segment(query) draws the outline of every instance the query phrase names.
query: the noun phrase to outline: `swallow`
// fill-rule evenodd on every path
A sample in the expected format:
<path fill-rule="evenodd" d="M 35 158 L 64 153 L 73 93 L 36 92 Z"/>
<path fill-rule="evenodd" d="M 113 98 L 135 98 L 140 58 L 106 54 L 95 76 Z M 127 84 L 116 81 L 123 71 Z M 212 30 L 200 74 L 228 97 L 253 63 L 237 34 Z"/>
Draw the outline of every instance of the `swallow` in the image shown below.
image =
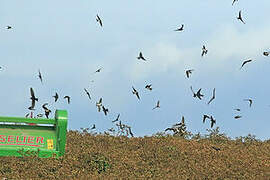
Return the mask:
<path fill-rule="evenodd" d="M 39 72 L 38 76 L 42 84 L 43 84 L 43 81 L 42 76 L 40 70 L 39 71 Z"/>
<path fill-rule="evenodd" d="M 173 31 L 183 31 L 184 29 L 184 24 L 182 24 L 181 27 Z"/>
<path fill-rule="evenodd" d="M 251 108 L 251 106 L 253 102 L 253 100 L 251 99 L 244 99 L 244 101 L 249 101 L 249 105 Z"/>
<path fill-rule="evenodd" d="M 34 109 L 35 105 L 35 101 L 38 101 L 38 98 L 36 98 L 32 87 L 30 89 L 30 93 L 31 97 L 30 98 L 32 102 L 30 107 L 27 109 L 32 110 L 36 110 Z"/>
<path fill-rule="evenodd" d="M 55 98 L 55 103 L 58 99 L 58 96 L 59 98 L 57 91 L 56 94 L 53 96 L 51 96 Z"/>
<path fill-rule="evenodd" d="M 39 118 L 43 117 L 43 114 L 37 114 L 38 119 Z"/>
<path fill-rule="evenodd" d="M 64 99 L 67 99 L 68 104 L 70 104 L 70 96 L 64 96 Z"/>
<path fill-rule="evenodd" d="M 193 89 L 191 85 L 190 88 L 193 94 L 193 97 L 196 98 L 197 96 L 195 92 L 194 93 Z"/>
<path fill-rule="evenodd" d="M 145 61 L 147 60 L 143 57 L 142 52 L 140 52 L 138 57 L 137 58 L 137 59 L 141 59 Z"/>
<path fill-rule="evenodd" d="M 201 55 L 202 57 L 208 53 L 208 51 L 205 46 L 206 45 L 203 45 L 202 50 L 202 54 Z"/>
<path fill-rule="evenodd" d="M 221 149 L 214 146 L 211 147 L 217 151 L 220 151 Z"/>
<path fill-rule="evenodd" d="M 185 124 L 185 120 L 183 115 L 181 121 L 181 125 L 184 125 Z"/>
<path fill-rule="evenodd" d="M 190 69 L 185 71 L 186 73 L 187 78 L 191 77 L 190 76 L 190 73 L 191 75 L 193 70 L 194 72 L 194 69 Z"/>
<path fill-rule="evenodd" d="M 152 87 L 152 84 L 148 84 L 150 85 L 146 85 L 145 88 L 151 91 L 152 89 L 151 85 Z"/>
<path fill-rule="evenodd" d="M 239 20 L 244 24 L 245 24 L 245 23 L 242 18 L 241 12 L 240 10 L 237 18 Z"/>
<path fill-rule="evenodd" d="M 113 123 L 119 120 L 120 114 L 118 114 L 116 119 L 112 121 Z"/>
<path fill-rule="evenodd" d="M 42 106 L 42 108 L 45 110 L 49 108 L 45 107 L 49 104 L 48 103 L 44 103 Z"/>
<path fill-rule="evenodd" d="M 96 21 L 100 24 L 101 28 L 103 25 L 102 21 L 98 14 L 96 16 Z"/>
<path fill-rule="evenodd" d="M 216 122 L 216 120 L 212 117 L 214 116 L 210 116 L 211 125 L 211 129 Z"/>
<path fill-rule="evenodd" d="M 233 0 L 232 5 L 233 6 L 236 1 L 239 1 L 237 0 Z"/>
<path fill-rule="evenodd" d="M 212 101 L 215 99 L 215 88 L 213 89 L 213 93 L 212 97 L 207 104 L 209 105 L 211 102 Z"/>
<path fill-rule="evenodd" d="M 94 123 L 91 128 L 91 130 L 95 129 L 96 127 Z"/>
<path fill-rule="evenodd" d="M 269 56 L 270 52 L 263 52 L 264 57 L 265 56 Z"/>
<path fill-rule="evenodd" d="M 102 105 L 102 98 L 100 98 L 98 103 L 97 101 L 96 104 L 97 108 L 98 106 L 98 112 L 100 112 Z"/>
<path fill-rule="evenodd" d="M 158 99 L 156 106 L 151 110 L 157 109 L 155 108 L 160 108 L 160 101 Z"/>
<path fill-rule="evenodd" d="M 241 70 L 243 66 L 247 63 L 251 62 L 253 60 L 251 59 L 244 61 L 241 66 L 240 68 Z"/>
<path fill-rule="evenodd" d="M 90 94 L 87 90 L 87 89 L 84 88 L 84 90 L 86 93 L 89 99 L 91 100 L 91 98 Z"/>
<path fill-rule="evenodd" d="M 242 111 L 238 108 L 234 109 L 234 110 L 238 111 Z"/>
<path fill-rule="evenodd" d="M 140 100 L 139 94 L 136 89 L 132 86 L 133 90 L 132 93 L 136 95 L 139 100 Z"/>
<path fill-rule="evenodd" d="M 105 115 L 107 116 L 107 113 L 110 111 L 108 109 L 103 106 L 102 105 L 102 109 Z"/>
<path fill-rule="evenodd" d="M 242 117 L 243 116 L 237 115 L 233 118 L 238 119 Z"/>
<path fill-rule="evenodd" d="M 211 118 L 207 115 L 203 115 L 203 123 L 205 123 L 206 118 L 210 119 Z"/>
<path fill-rule="evenodd" d="M 30 113 L 28 113 L 24 116 L 27 118 L 29 117 Z"/>
<path fill-rule="evenodd" d="M 46 118 L 48 119 L 49 115 L 51 112 L 51 110 L 46 107 L 48 104 L 49 103 L 46 103 L 42 105 L 43 110 L 44 108 Z"/>
<path fill-rule="evenodd" d="M 200 99 L 201 101 L 201 99 L 204 95 L 201 94 L 201 88 L 197 91 L 196 96 Z"/>
<path fill-rule="evenodd" d="M 101 69 L 103 68 L 100 68 L 96 70 L 95 73 L 101 72 Z"/>
<path fill-rule="evenodd" d="M 132 137 L 134 137 L 134 135 L 131 130 L 131 127 L 128 127 L 129 133 L 131 136 Z"/>
<path fill-rule="evenodd" d="M 6 29 L 12 29 L 12 27 L 10 26 L 6 26 Z"/>

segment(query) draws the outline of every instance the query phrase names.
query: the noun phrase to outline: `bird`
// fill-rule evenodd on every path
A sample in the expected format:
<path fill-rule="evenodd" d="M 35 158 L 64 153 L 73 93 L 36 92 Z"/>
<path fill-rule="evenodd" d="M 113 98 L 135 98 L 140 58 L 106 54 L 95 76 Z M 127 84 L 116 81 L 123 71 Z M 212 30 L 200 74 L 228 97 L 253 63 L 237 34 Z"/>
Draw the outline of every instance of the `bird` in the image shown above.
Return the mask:
<path fill-rule="evenodd" d="M 202 57 L 208 53 L 208 51 L 205 46 L 206 45 L 203 45 L 202 50 L 202 54 L 201 55 Z"/>
<path fill-rule="evenodd" d="M 134 137 L 134 135 L 131 130 L 131 127 L 128 127 L 129 133 L 131 136 L 132 137 Z"/>
<path fill-rule="evenodd" d="M 100 72 L 102 68 L 100 68 L 98 69 L 93 73 L 97 73 Z"/>
<path fill-rule="evenodd" d="M 57 91 L 54 96 L 51 96 L 55 98 L 55 103 L 57 101 L 59 97 Z"/>
<path fill-rule="evenodd" d="M 96 127 L 94 123 L 91 128 L 91 130 L 95 129 Z"/>
<path fill-rule="evenodd" d="M 143 57 L 142 52 L 140 52 L 138 57 L 137 58 L 137 59 L 141 59 L 145 61 L 147 60 Z"/>
<path fill-rule="evenodd" d="M 220 151 L 221 149 L 217 147 L 213 146 L 211 147 L 217 151 Z"/>
<path fill-rule="evenodd" d="M 140 100 L 139 94 L 137 90 L 132 86 L 133 90 L 132 93 L 136 95 L 139 100 Z"/>
<path fill-rule="evenodd" d="M 157 109 L 155 108 L 160 108 L 160 101 L 158 99 L 156 106 L 151 110 Z"/>
<path fill-rule="evenodd" d="M 10 26 L 6 26 L 6 29 L 12 29 L 12 27 Z"/>
<path fill-rule="evenodd" d="M 206 118 L 210 119 L 211 118 L 207 115 L 203 115 L 203 123 L 205 123 Z"/>
<path fill-rule="evenodd" d="M 197 96 L 195 92 L 194 93 L 193 89 L 191 85 L 190 88 L 193 94 L 193 97 L 196 98 Z"/>
<path fill-rule="evenodd" d="M 101 28 L 103 25 L 102 21 L 98 14 L 96 16 L 96 21 L 100 24 Z"/>
<path fill-rule="evenodd" d="M 197 91 L 196 96 L 197 97 L 201 100 L 201 99 L 204 95 L 201 94 L 201 88 Z"/>
<path fill-rule="evenodd" d="M 66 98 L 69 105 L 70 103 L 70 96 L 64 96 L 65 100 Z"/>
<path fill-rule="evenodd" d="M 98 112 L 100 112 L 102 105 L 102 98 L 100 98 L 98 103 L 97 101 L 96 104 L 97 108 L 98 106 Z"/>
<path fill-rule="evenodd" d="M 182 24 L 181 27 L 173 31 L 183 31 L 184 29 L 184 24 Z"/>
<path fill-rule="evenodd" d="M 86 93 L 89 99 L 91 100 L 91 98 L 90 94 L 85 87 L 84 90 Z"/>
<path fill-rule="evenodd" d="M 186 75 L 188 79 L 190 77 L 190 73 L 191 75 L 193 70 L 194 72 L 194 69 L 188 69 L 190 70 L 186 70 Z"/>
<path fill-rule="evenodd" d="M 185 120 L 183 115 L 181 121 L 181 125 L 184 125 L 185 124 Z"/>
<path fill-rule="evenodd" d="M 251 108 L 251 106 L 253 102 L 253 100 L 251 99 L 244 99 L 244 101 L 249 101 L 249 105 Z"/>
<path fill-rule="evenodd" d="M 243 66 L 247 63 L 251 62 L 253 60 L 251 59 L 244 61 L 241 66 L 240 68 L 241 70 Z"/>
<path fill-rule="evenodd" d="M 107 116 L 107 113 L 110 111 L 108 109 L 103 106 L 102 105 L 102 109 L 105 115 Z"/>
<path fill-rule="evenodd" d="M 242 110 L 238 108 L 237 108 L 233 110 L 240 111 Z"/>
<path fill-rule="evenodd" d="M 210 116 L 211 125 L 211 129 L 216 122 L 216 120 L 212 117 L 214 116 Z"/>
<path fill-rule="evenodd" d="M 243 116 L 237 115 L 233 118 L 238 119 L 242 117 Z"/>
<path fill-rule="evenodd" d="M 236 1 L 239 1 L 237 0 L 233 0 L 232 5 L 233 6 Z"/>
<path fill-rule="evenodd" d="M 209 105 L 211 102 L 212 101 L 215 99 L 215 87 L 213 90 L 213 96 L 212 97 L 207 104 Z"/>
<path fill-rule="evenodd" d="M 264 57 L 265 56 L 269 56 L 270 52 L 263 52 Z"/>
<path fill-rule="evenodd" d="M 120 114 L 118 114 L 116 119 L 112 121 L 113 123 L 119 120 Z"/>
<path fill-rule="evenodd" d="M 41 113 L 36 115 L 38 116 L 37 117 L 41 118 L 42 116 L 43 118 L 43 114 Z"/>
<path fill-rule="evenodd" d="M 43 84 L 43 81 L 42 76 L 40 70 L 39 71 L 39 72 L 38 76 L 42 84 Z"/>
<path fill-rule="evenodd" d="M 237 19 L 240 20 L 244 25 L 245 23 L 242 18 L 241 11 L 240 9 Z"/>
<path fill-rule="evenodd" d="M 49 103 L 46 103 L 42 105 L 42 109 L 43 108 L 45 112 L 45 115 L 48 119 L 50 112 L 51 114 L 51 110 L 46 107 L 48 104 Z"/>
<path fill-rule="evenodd" d="M 38 101 L 38 98 L 35 97 L 34 91 L 32 87 L 30 89 L 30 93 L 31 97 L 30 98 L 32 102 L 30 107 L 27 109 L 32 110 L 36 110 L 34 109 L 35 105 L 35 101 Z"/>
<path fill-rule="evenodd" d="M 152 87 L 152 84 L 148 84 L 150 85 L 146 85 L 145 88 L 151 91 L 152 89 L 151 85 Z"/>

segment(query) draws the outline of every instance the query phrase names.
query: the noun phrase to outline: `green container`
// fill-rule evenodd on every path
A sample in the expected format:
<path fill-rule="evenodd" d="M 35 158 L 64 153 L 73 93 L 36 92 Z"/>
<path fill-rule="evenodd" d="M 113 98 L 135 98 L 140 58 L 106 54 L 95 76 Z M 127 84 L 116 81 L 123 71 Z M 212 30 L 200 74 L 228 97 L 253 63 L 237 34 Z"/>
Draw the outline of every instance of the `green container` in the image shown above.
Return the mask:
<path fill-rule="evenodd" d="M 27 156 L 36 156 L 44 158 L 53 157 L 59 157 L 64 155 L 65 151 L 66 140 L 67 124 L 67 110 L 56 110 L 55 115 L 55 119 L 32 118 L 10 117 L 0 117 L 0 156 L 16 156 L 20 157 Z"/>

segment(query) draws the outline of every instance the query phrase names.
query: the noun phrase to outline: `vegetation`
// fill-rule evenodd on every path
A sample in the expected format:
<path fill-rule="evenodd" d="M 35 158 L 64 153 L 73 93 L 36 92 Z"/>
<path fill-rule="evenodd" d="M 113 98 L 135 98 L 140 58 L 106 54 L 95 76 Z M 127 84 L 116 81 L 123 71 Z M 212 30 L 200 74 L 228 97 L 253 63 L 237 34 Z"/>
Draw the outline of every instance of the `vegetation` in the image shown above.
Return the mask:
<path fill-rule="evenodd" d="M 112 130 L 101 134 L 94 133 L 88 129 L 82 129 L 82 131 L 69 131 L 67 135 L 67 144 L 65 156 L 58 159 L 54 158 L 43 159 L 35 157 L 35 155 L 26 155 L 22 158 L 8 157 L 0 157 L 0 178 L 13 179 L 246 179 L 270 179 L 270 140 L 264 141 L 257 140 L 255 136 L 251 135 L 244 137 L 239 137 L 234 140 L 219 132 L 219 128 L 208 130 L 209 134 L 203 136 L 199 134 L 192 134 L 185 129 L 185 133 L 179 130 L 180 134 L 175 133 L 171 135 L 161 132 L 149 137 L 126 137 L 130 134 L 120 133 L 120 134 Z"/>

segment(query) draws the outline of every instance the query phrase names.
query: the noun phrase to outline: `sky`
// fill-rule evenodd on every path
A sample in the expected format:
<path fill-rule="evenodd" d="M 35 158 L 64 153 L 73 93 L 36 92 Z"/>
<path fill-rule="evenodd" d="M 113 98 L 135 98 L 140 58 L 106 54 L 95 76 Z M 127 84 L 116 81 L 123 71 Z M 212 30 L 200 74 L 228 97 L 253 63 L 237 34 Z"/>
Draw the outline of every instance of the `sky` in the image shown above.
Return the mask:
<path fill-rule="evenodd" d="M 55 109 L 64 109 L 68 111 L 68 128 L 72 130 L 89 127 L 95 124 L 98 132 L 103 132 L 112 127 L 117 128 L 112 122 L 120 112 L 120 120 L 125 124 L 130 125 L 135 136 L 149 136 L 158 132 L 163 132 L 168 127 L 180 122 L 183 115 L 189 132 L 205 134 L 210 127 L 210 122 L 202 123 L 203 114 L 211 115 L 217 120 L 213 128 L 219 127 L 222 132 L 233 138 L 251 134 L 262 140 L 269 139 L 269 131 L 270 123 L 269 119 L 270 105 L 268 91 L 270 87 L 268 80 L 270 73 L 270 57 L 263 56 L 263 51 L 270 51 L 270 24 L 268 20 L 270 4 L 269 0 L 254 1 L 250 0 L 244 1 L 240 0 L 232 6 L 232 0 L 217 1 L 211 0 L 179 1 L 175 0 L 167 1 L 148 0 L 126 1 L 122 0 L 108 1 L 102 0 L 82 1 L 60 0 L 56 1 L 12 0 L 2 0 L 0 4 L 0 70 L 1 91 L 0 98 L 0 116 L 24 116 L 29 112 L 28 108 L 31 104 L 30 95 L 30 86 L 34 89 L 35 94 L 39 99 L 36 105 L 35 115 L 43 112 L 41 105 L 48 103 L 47 107 L 54 112 L 49 116 L 53 118 Z M 103 112 L 97 112 L 96 102 L 102 97 L 104 106 L 110 110 L 106 117 Z M 203 99 L 193 98 L 190 86 L 196 91 L 202 87 Z M 216 99 L 207 105 L 212 95 L 213 88 L 216 88 Z M 201 58 L 201 53 L 203 44 L 208 50 L 208 54 Z M 185 73 L 186 69 L 194 69 L 190 79 L 186 77 Z M 138 52 L 142 52 L 147 61 L 137 60 Z M 139 92 L 140 100 L 132 93 L 132 85 Z M 240 9 L 245 25 L 236 18 Z M 97 13 L 103 21 L 103 28 L 96 21 Z M 248 63 L 240 70 L 242 62 L 252 58 L 252 62 Z M 85 87 L 90 93 L 92 98 L 90 101 L 84 91 Z M 152 84 L 152 92 L 144 88 L 146 84 Z M 250 98 L 254 101 L 251 107 L 244 99 Z M 60 95 L 59 100 L 55 102 L 53 96 L 56 92 Z M 38 74 L 40 69 L 43 79 L 43 84 L 39 81 Z M 180 32 L 173 31 L 184 24 L 184 30 Z M 160 108 L 152 110 L 158 100 L 160 101 Z M 63 97 L 67 95 L 71 97 L 70 105 Z M 242 115 L 241 119 L 233 119 L 237 115 Z M 98 68 L 102 68 L 99 73 L 94 73 Z M 241 108 L 239 113 L 234 108 Z M 11 30 L 5 27 L 12 26 Z"/>

